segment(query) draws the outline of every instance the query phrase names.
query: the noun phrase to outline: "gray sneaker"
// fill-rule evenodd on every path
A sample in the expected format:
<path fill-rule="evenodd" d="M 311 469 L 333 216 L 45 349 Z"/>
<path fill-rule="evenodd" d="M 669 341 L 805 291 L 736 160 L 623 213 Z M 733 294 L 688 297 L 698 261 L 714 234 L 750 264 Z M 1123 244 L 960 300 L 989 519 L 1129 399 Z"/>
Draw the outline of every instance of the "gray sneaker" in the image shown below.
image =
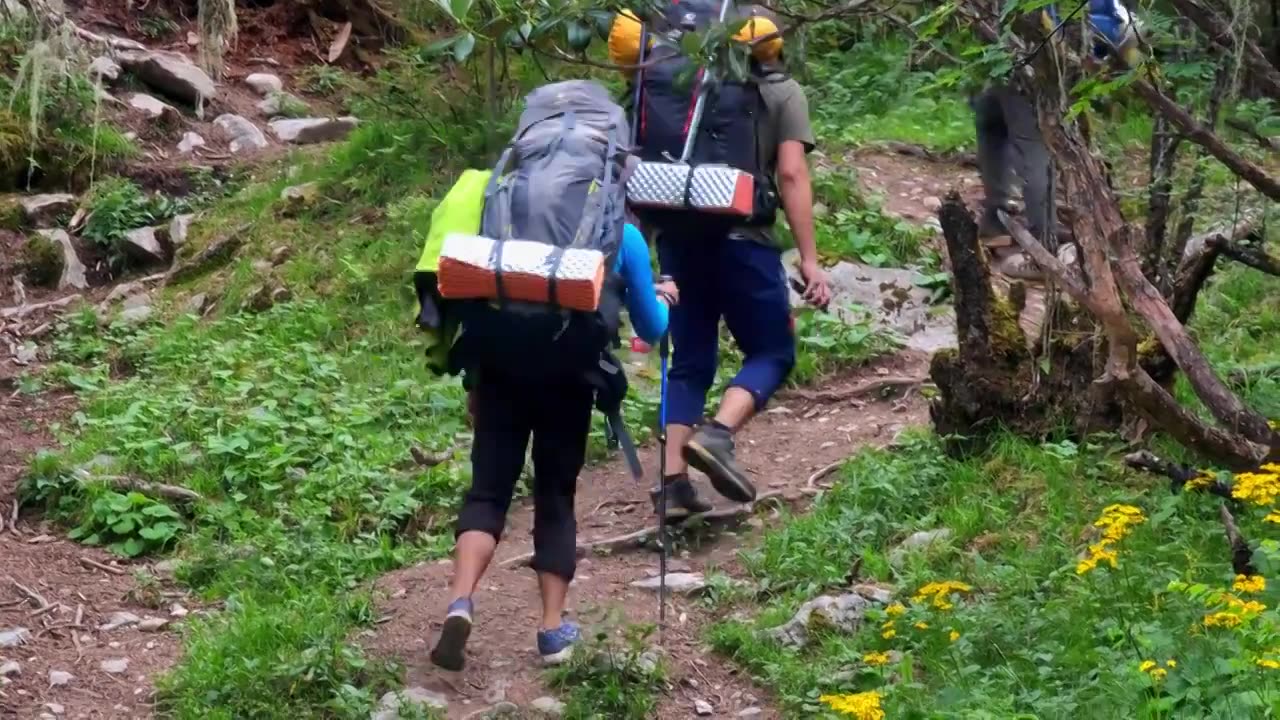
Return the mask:
<path fill-rule="evenodd" d="M 666 511 L 668 516 L 677 516 L 706 513 L 712 510 L 712 505 L 699 497 L 696 489 L 686 475 L 674 476 L 666 484 Z M 655 511 L 658 512 L 661 495 L 661 488 L 656 488 L 650 492 Z"/>
<path fill-rule="evenodd" d="M 732 434 L 727 430 L 711 425 L 705 425 L 698 428 L 683 449 L 683 457 L 690 465 L 706 474 L 717 491 L 725 497 L 736 502 L 745 503 L 755 501 L 757 491 L 734 459 L 735 446 Z"/>

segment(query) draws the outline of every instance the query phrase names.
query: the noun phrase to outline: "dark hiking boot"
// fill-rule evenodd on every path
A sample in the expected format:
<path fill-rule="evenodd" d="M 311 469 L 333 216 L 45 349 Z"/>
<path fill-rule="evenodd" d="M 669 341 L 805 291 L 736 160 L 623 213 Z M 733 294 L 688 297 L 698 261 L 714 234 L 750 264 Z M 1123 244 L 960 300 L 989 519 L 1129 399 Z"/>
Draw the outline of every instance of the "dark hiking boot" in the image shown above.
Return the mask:
<path fill-rule="evenodd" d="M 987 240 L 1010 235 L 1008 230 L 998 217 L 995 210 L 986 210 L 981 213 L 978 224 L 978 235 L 980 240 Z"/>
<path fill-rule="evenodd" d="M 707 475 L 715 489 L 723 496 L 736 502 L 745 503 L 755 501 L 756 490 L 734 459 L 735 446 L 732 434 L 726 429 L 712 425 L 705 425 L 698 428 L 683 449 L 683 457 L 689 464 Z"/>
<path fill-rule="evenodd" d="M 704 513 L 712 510 L 712 505 L 699 497 L 696 489 L 692 484 L 687 475 L 683 474 L 670 477 L 666 482 L 666 511 L 668 517 Z M 661 498 L 661 489 L 655 489 L 650 492 L 655 511 L 659 512 L 659 505 Z"/>
<path fill-rule="evenodd" d="M 465 647 L 471 631 L 473 622 L 473 602 L 468 598 L 460 598 L 449 605 L 443 627 L 435 648 L 429 653 L 432 663 L 445 670 L 456 672 L 461 671 L 465 664 Z"/>

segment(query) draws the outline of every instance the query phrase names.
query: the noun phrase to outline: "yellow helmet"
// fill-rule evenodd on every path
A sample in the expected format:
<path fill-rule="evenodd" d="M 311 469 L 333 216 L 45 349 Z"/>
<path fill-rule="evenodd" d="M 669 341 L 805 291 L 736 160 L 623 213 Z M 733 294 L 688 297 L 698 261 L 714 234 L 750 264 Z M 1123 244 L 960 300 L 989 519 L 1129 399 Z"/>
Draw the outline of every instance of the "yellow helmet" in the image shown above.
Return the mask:
<path fill-rule="evenodd" d="M 611 62 L 617 65 L 630 66 L 638 64 L 641 32 L 642 25 L 637 15 L 627 8 L 615 15 L 608 38 L 608 49 Z"/>
<path fill-rule="evenodd" d="M 752 53 L 755 58 L 763 63 L 775 60 L 781 52 L 783 47 L 783 40 L 781 35 L 776 35 L 780 30 L 774 21 L 767 17 L 757 16 L 751 16 L 739 32 L 734 36 L 735 40 L 752 45 Z M 769 38 L 764 40 L 756 42 L 760 38 Z"/>

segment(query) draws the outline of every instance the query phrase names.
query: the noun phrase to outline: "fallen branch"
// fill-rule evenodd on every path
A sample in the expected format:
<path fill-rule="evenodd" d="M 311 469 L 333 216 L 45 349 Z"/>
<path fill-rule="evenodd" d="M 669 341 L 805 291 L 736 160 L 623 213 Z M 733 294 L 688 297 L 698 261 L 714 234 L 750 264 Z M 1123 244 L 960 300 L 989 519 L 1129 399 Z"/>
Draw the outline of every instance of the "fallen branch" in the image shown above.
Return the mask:
<path fill-rule="evenodd" d="M 785 391 L 781 394 L 784 399 L 794 398 L 811 402 L 826 403 L 842 402 L 890 388 L 913 387 L 923 382 L 923 378 L 907 377 L 884 377 L 855 387 L 838 390 L 808 391 L 800 389 Z"/>
<path fill-rule="evenodd" d="M 120 490 L 134 491 L 153 499 L 167 500 L 182 503 L 194 503 L 203 500 L 203 496 L 192 490 L 178 486 L 141 480 L 134 478 L 118 476 L 93 476 L 91 480 L 101 480 Z"/>
<path fill-rule="evenodd" d="M 806 483 L 806 488 L 811 488 L 815 487 L 816 483 L 844 465 L 849 461 L 849 458 L 844 458 L 823 467 L 814 472 L 808 479 Z"/>
<path fill-rule="evenodd" d="M 579 556 L 598 551 L 610 551 L 620 548 L 638 545 L 656 536 L 660 529 L 657 525 L 621 535 L 585 543 L 579 543 L 576 549 Z M 708 511 L 681 518 L 670 517 L 672 521 L 679 520 L 683 526 L 697 521 L 730 520 L 749 516 L 753 514 L 756 506 L 762 502 L 782 496 L 782 491 L 769 491 L 758 496 L 753 503 Z M 501 569 L 526 565 L 534 558 L 531 552 L 510 558 L 498 564 Z"/>
<path fill-rule="evenodd" d="M 55 309 L 65 307 L 78 300 L 82 299 L 82 294 L 75 293 L 64 297 L 49 301 L 40 303 L 17 306 L 0 309 L 0 317 L 5 318 L 22 318 L 31 313 L 46 309 Z"/>
<path fill-rule="evenodd" d="M 1232 549 L 1232 565 L 1235 573 L 1248 576 L 1258 575 L 1257 571 L 1251 564 L 1252 551 L 1236 525 L 1235 520 L 1227 506 L 1224 502 L 1219 508 L 1220 517 L 1223 523 L 1225 532 Z"/>
<path fill-rule="evenodd" d="M 1143 450 L 1128 454 L 1124 458 L 1126 464 L 1132 468 L 1168 477 L 1171 482 L 1171 492 L 1178 493 L 1182 491 L 1187 483 L 1201 475 L 1200 471 L 1164 460 L 1149 451 Z M 1226 499 L 1231 499 L 1230 488 L 1225 484 L 1214 480 L 1205 489 L 1207 493 Z"/>
<path fill-rule="evenodd" d="M 37 609 L 42 609 L 46 608 L 50 605 L 45 598 L 35 591 L 23 585 L 14 579 L 9 577 L 11 583 L 19 592 L 25 596 L 36 605 Z"/>
<path fill-rule="evenodd" d="M 1280 260 L 1268 254 L 1260 245 L 1225 242 L 1221 248 L 1222 254 L 1236 261 L 1260 271 L 1271 275 L 1280 276 Z"/>
<path fill-rule="evenodd" d="M 81 557 L 79 560 L 80 564 L 90 569 L 98 569 L 114 575 L 122 575 L 126 572 L 123 569 L 101 563 L 86 557 Z"/>

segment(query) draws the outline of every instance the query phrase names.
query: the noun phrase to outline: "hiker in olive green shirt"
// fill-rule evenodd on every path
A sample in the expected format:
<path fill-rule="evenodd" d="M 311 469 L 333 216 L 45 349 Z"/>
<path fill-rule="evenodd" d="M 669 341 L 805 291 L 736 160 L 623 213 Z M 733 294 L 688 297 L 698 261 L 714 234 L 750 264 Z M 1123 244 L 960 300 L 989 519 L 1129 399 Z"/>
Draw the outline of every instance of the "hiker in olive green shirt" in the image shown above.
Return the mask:
<path fill-rule="evenodd" d="M 648 227 L 650 237 L 656 238 L 662 272 L 672 277 L 681 291 L 681 304 L 671 310 L 670 329 L 674 351 L 667 398 L 666 494 L 669 512 L 706 512 L 711 506 L 697 496 L 686 471 L 690 464 L 707 474 L 716 490 L 733 501 L 748 502 L 755 498 L 755 488 L 734 459 L 734 434 L 762 409 L 789 374 L 795 362 L 796 346 L 791 320 L 788 281 L 774 233 L 769 226 L 739 227 L 715 236 L 698 230 L 695 224 Z M 823 308 L 831 298 L 828 280 L 818 263 L 813 222 L 813 199 L 806 156 L 815 146 L 804 88 L 782 73 L 779 54 L 758 66 L 757 79 L 746 87 L 758 87 L 762 102 L 761 112 L 749 114 L 718 106 L 709 112 L 724 113 L 713 121 L 725 137 L 751 137 L 752 131 L 732 124 L 754 120 L 755 159 L 749 156 L 751 146 L 742 142 L 735 167 L 753 166 L 758 181 L 773 182 L 800 254 L 805 300 Z M 720 320 L 722 317 L 743 355 L 742 368 L 731 381 L 712 420 L 702 425 L 707 396 L 717 376 Z M 660 491 L 653 490 L 655 504 Z"/>

